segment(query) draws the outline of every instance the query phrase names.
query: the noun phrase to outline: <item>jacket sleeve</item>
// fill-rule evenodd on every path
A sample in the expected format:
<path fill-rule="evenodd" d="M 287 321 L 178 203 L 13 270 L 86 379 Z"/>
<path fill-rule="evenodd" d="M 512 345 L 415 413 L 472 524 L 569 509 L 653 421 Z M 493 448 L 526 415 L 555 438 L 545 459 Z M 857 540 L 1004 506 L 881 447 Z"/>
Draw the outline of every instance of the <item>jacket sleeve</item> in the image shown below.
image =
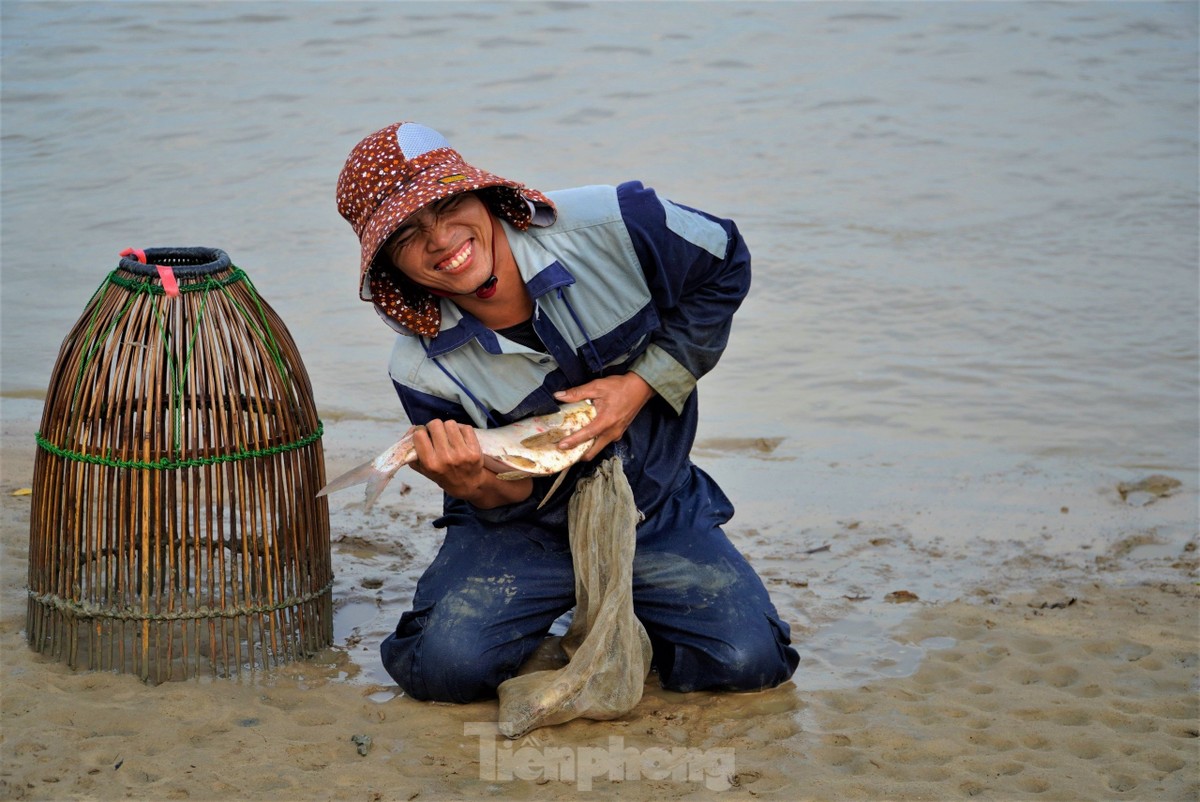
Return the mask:
<path fill-rule="evenodd" d="M 617 187 L 619 205 L 661 322 L 644 353 L 630 367 L 679 413 L 697 381 L 716 365 L 727 344 L 732 318 L 750 288 L 750 253 L 734 222 L 659 198 L 655 192 L 638 182 L 628 182 Z"/>

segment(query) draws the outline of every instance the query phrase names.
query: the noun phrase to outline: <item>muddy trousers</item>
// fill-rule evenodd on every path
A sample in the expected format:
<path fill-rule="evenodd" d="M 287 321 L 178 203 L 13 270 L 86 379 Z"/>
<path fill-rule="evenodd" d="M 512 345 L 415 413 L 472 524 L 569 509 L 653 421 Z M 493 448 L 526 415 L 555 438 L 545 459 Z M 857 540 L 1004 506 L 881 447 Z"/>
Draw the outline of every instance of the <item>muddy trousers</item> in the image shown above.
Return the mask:
<path fill-rule="evenodd" d="M 498 684 L 513 676 L 541 642 L 556 619 L 574 606 L 574 575 L 566 534 L 549 532 L 526 523 L 488 524 L 468 515 L 449 515 L 438 521 L 447 531 L 438 555 L 419 581 L 411 610 L 402 616 L 395 632 L 380 645 L 384 667 L 404 691 L 415 699 L 463 703 L 495 696 Z M 772 687 L 790 678 L 800 659 L 790 644 L 790 627 L 780 619 L 760 578 L 720 529 L 733 512 L 724 498 L 682 491 L 639 528 L 632 578 L 635 613 L 650 635 L 658 678 L 665 689 L 683 692 L 706 689 L 754 690 Z"/>

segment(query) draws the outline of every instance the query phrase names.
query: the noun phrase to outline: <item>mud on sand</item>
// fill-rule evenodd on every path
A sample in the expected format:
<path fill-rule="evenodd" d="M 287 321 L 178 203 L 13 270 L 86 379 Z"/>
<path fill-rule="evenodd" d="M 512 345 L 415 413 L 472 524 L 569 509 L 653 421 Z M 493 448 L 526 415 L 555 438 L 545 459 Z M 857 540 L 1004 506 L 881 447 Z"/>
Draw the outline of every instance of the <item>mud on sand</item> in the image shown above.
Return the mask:
<path fill-rule="evenodd" d="M 783 799 L 1098 799 L 1193 800 L 1200 797 L 1200 611 L 1194 551 L 1148 583 L 1107 567 L 1041 583 L 1035 592 L 977 591 L 946 602 L 905 601 L 909 619 L 883 636 L 890 645 L 864 680 L 816 690 L 810 673 L 828 670 L 810 649 L 817 624 L 797 625 L 793 636 L 804 658 L 795 682 L 763 693 L 677 695 L 658 688 L 653 675 L 637 708 L 617 722 L 572 721 L 510 742 L 495 734 L 496 702 L 450 705 L 418 703 L 401 695 L 369 667 L 378 633 L 342 630 L 335 645 L 311 661 L 289 664 L 249 679 L 166 683 L 152 688 L 127 675 L 74 672 L 29 650 L 23 635 L 29 500 L 11 493 L 29 479 L 28 426 L 6 422 L 0 504 L 3 549 L 0 621 L 0 799 L 440 800 L 479 798 Z M 336 603 L 344 612 L 376 610 L 363 588 L 386 598 L 385 619 L 396 614 L 434 548 L 423 541 L 382 553 L 378 532 L 335 527 Z M 397 500 L 400 526 L 424 525 L 420 506 Z M 795 617 L 797 600 L 784 591 L 777 601 Z M 757 556 L 752 536 L 733 532 L 752 556 Z M 889 677 L 886 653 L 899 656 Z M 397 525 L 388 514 L 376 526 Z"/>
<path fill-rule="evenodd" d="M 683 799 L 720 792 L 724 798 L 823 799 L 1194 799 L 1200 794 L 1195 585 L 1182 583 L 1135 587 L 1048 587 L 1032 597 L 962 601 L 923 610 L 896 639 L 927 652 L 916 674 L 849 689 L 801 693 L 792 685 L 754 694 L 671 694 L 648 682 L 645 698 L 628 716 L 616 722 L 571 722 L 510 742 L 494 733 L 495 702 L 456 706 L 417 703 L 403 697 L 375 703 L 368 689 L 337 679 L 346 657 L 332 650 L 315 663 L 290 665 L 257 682 L 218 681 L 147 686 L 126 675 L 74 673 L 29 651 L 13 615 L 3 621 L 3 758 L 0 791 L 5 799 L 145 799 L 436 800 L 486 797 L 573 799 L 583 792 L 603 798 Z"/>

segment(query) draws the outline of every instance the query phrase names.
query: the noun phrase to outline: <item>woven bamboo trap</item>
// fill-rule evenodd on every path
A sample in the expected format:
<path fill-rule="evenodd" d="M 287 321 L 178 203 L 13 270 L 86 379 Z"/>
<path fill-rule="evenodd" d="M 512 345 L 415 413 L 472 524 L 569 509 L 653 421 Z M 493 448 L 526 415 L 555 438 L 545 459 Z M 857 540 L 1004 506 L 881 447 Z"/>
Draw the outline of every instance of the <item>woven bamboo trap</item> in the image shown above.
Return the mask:
<path fill-rule="evenodd" d="M 223 251 L 205 248 L 163 248 L 128 253 L 107 276 L 64 341 L 52 375 L 37 440 L 31 515 L 27 636 L 32 647 L 78 668 L 135 673 L 150 683 L 206 675 L 233 676 L 312 655 L 332 642 L 332 576 L 327 502 L 315 496 L 325 482 L 320 425 L 303 361 L 283 323 Z"/>

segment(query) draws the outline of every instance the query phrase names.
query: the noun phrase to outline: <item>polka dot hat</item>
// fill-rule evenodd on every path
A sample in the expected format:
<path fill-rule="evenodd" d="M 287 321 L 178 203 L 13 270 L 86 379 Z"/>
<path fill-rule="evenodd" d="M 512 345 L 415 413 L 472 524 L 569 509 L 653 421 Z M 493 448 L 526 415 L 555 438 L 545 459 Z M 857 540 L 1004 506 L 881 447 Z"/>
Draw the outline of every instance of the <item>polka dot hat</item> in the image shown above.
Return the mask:
<path fill-rule="evenodd" d="M 492 212 L 523 231 L 533 224 L 548 224 L 554 220 L 554 204 L 540 192 L 468 165 L 440 133 L 418 123 L 402 122 L 388 126 L 364 138 L 352 150 L 339 177 L 337 188 L 337 210 L 351 225 L 361 244 L 360 279 L 360 299 L 373 303 L 382 316 L 391 323 L 425 336 L 436 337 L 440 327 L 440 300 L 390 266 L 375 260 L 382 246 L 407 218 L 428 204 L 466 191 L 477 191 Z"/>

